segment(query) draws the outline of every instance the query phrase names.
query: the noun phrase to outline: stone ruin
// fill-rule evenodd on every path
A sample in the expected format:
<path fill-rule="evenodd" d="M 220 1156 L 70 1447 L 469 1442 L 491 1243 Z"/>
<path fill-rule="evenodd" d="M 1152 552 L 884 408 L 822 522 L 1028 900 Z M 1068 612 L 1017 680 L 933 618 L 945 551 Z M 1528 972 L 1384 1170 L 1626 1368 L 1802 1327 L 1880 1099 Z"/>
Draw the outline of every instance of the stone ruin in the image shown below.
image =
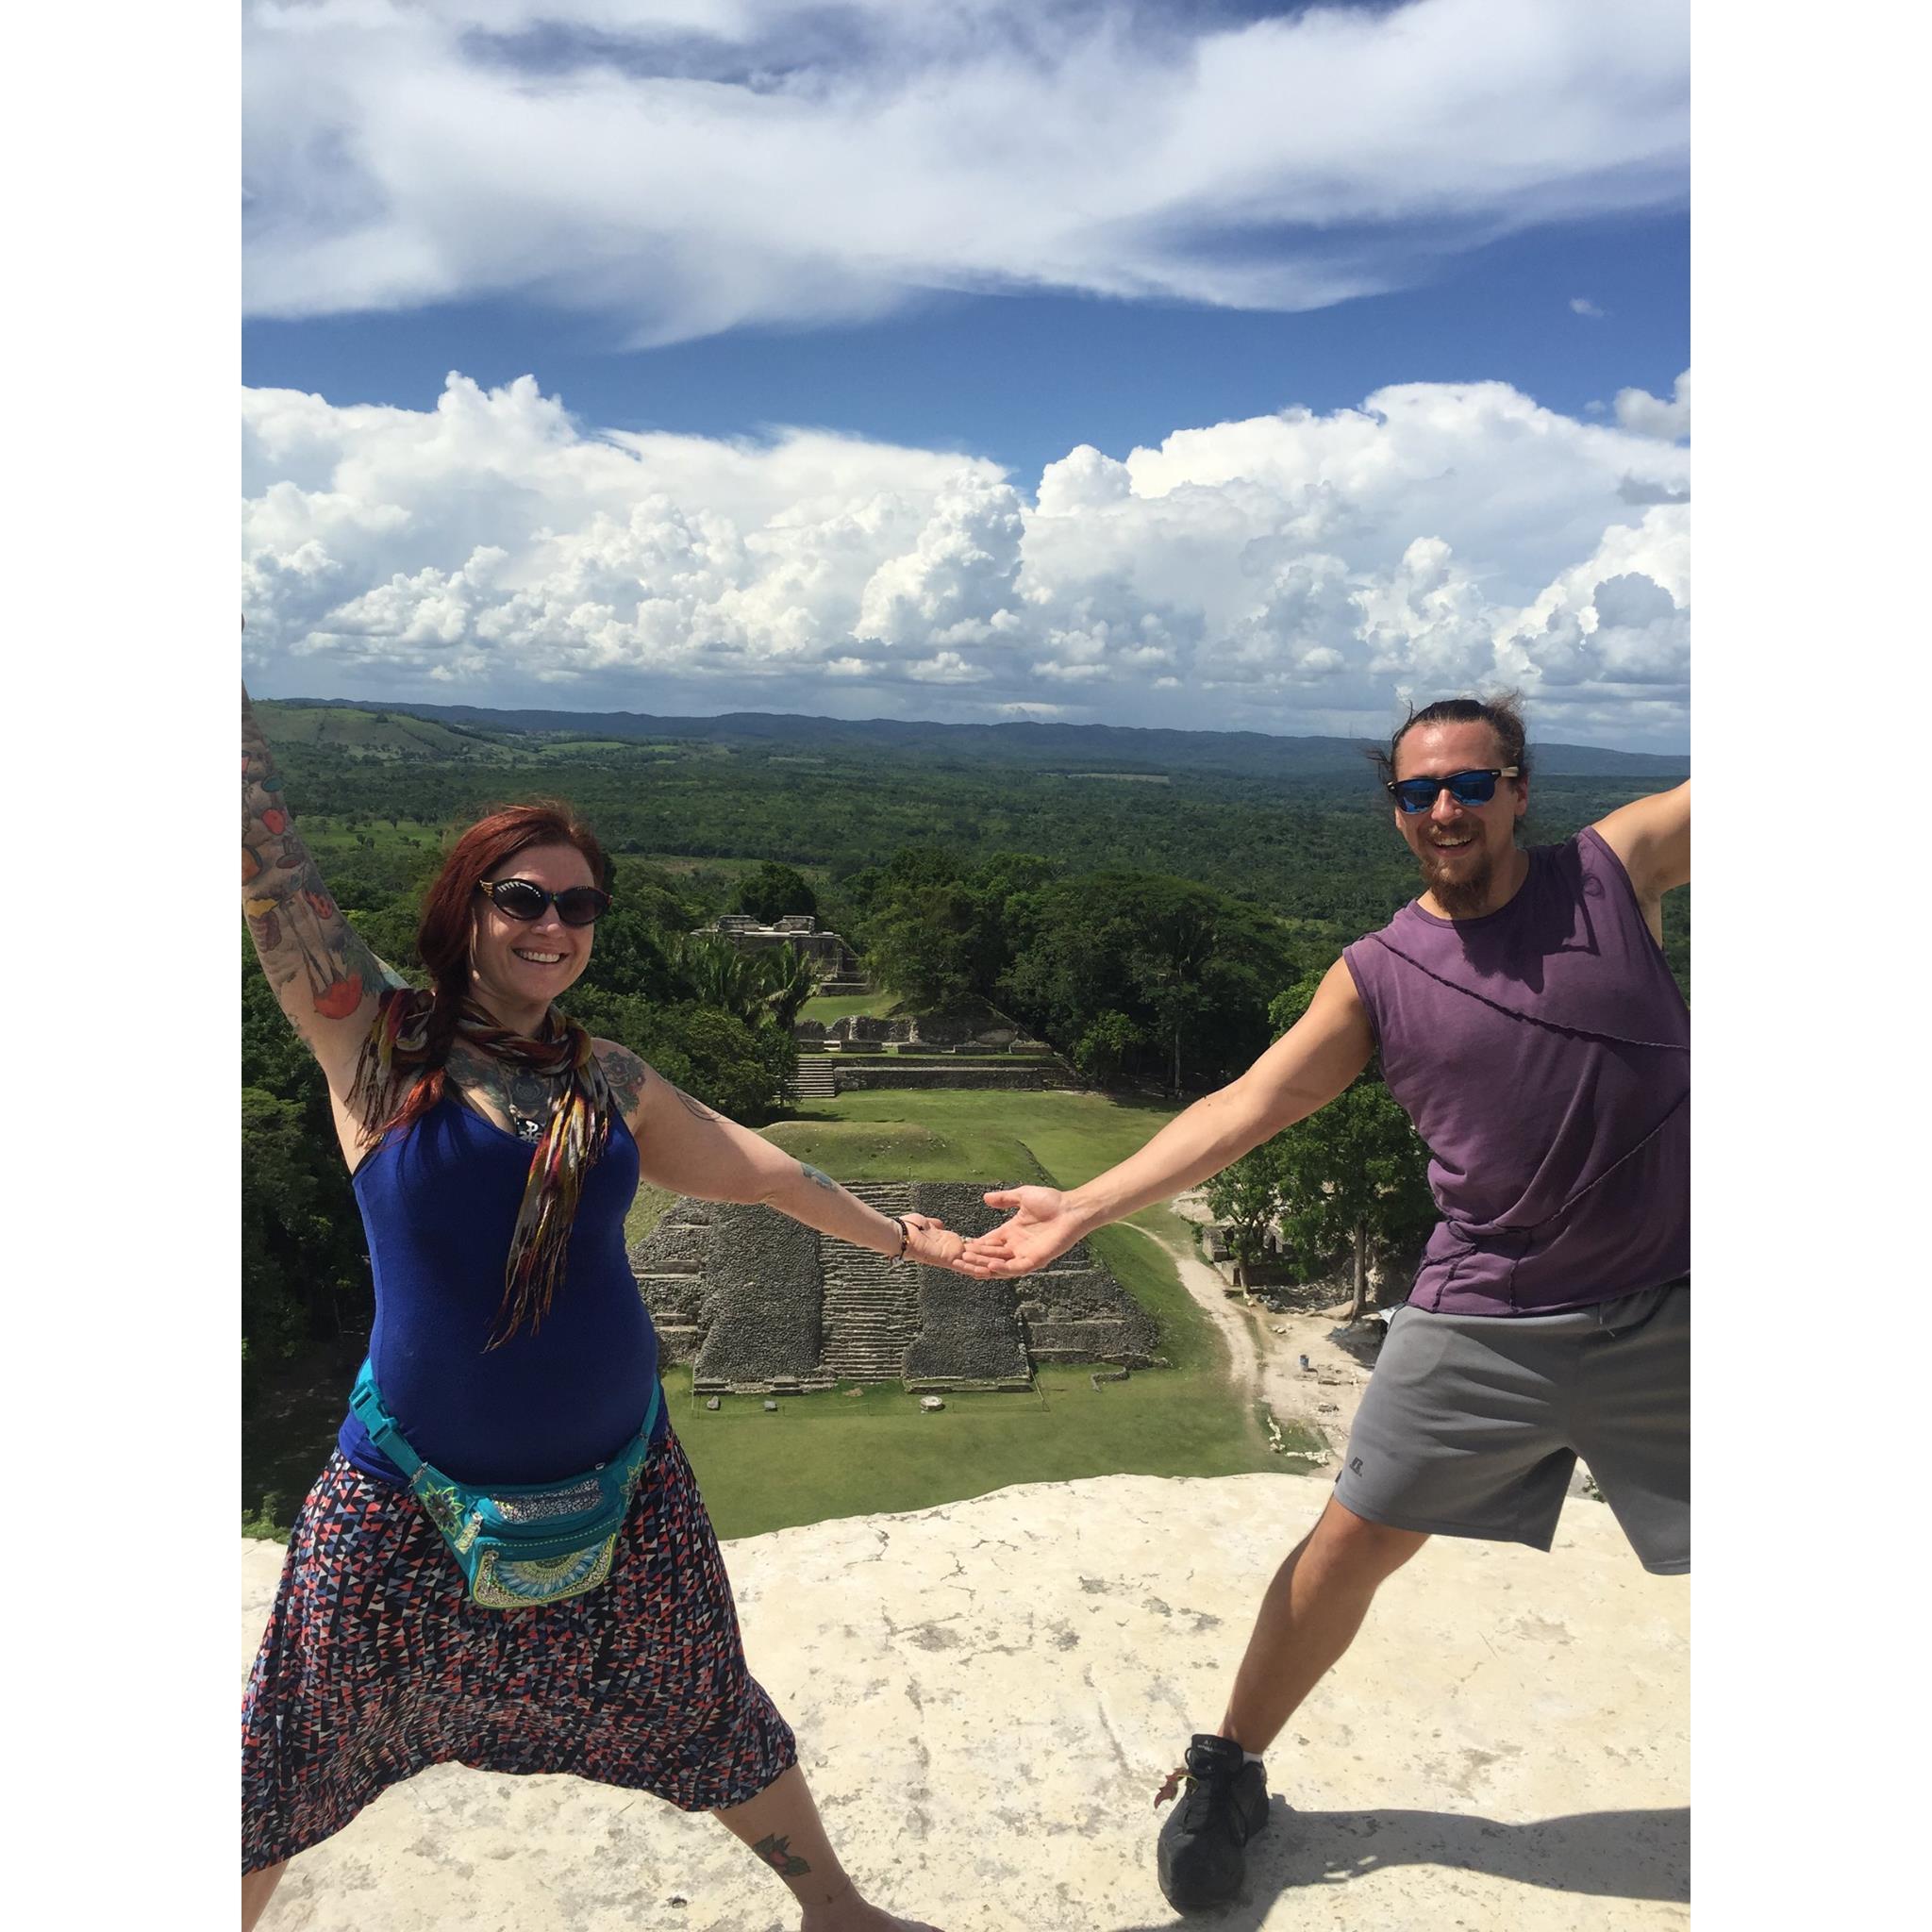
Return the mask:
<path fill-rule="evenodd" d="M 801 1055 L 795 1098 L 829 1097 L 842 1091 L 905 1088 L 992 1089 L 1036 1091 L 1081 1085 L 1048 1044 L 996 1018 L 884 1018 L 852 1014 L 828 1024 L 802 1020 L 792 1028 Z"/>
<path fill-rule="evenodd" d="M 827 994 L 869 994 L 873 990 L 854 951 L 837 933 L 821 929 L 814 915 L 787 915 L 770 926 L 743 914 L 724 914 L 712 924 L 695 929 L 695 937 L 724 939 L 739 951 L 753 952 L 787 945 L 811 961 L 821 974 L 820 992 Z"/>
<path fill-rule="evenodd" d="M 929 1054 L 1052 1056 L 1052 1047 L 1011 1024 L 934 1016 L 883 1018 L 866 1015 L 849 1015 L 833 1023 L 801 1022 L 793 1029 L 799 1041 L 824 1043 L 827 1048 L 881 1051 L 909 1051 Z"/>
<path fill-rule="evenodd" d="M 763 1208 L 704 1202 L 679 1198 L 630 1256 L 668 1362 L 691 1362 L 694 1393 L 773 1393 L 828 1389 L 839 1382 L 898 1382 L 913 1391 L 964 1388 L 1027 1389 L 1038 1364 L 1091 1362 L 1141 1368 L 1158 1362 L 1158 1327 L 1084 1241 L 1037 1274 L 1017 1281 L 974 1280 L 949 1271 L 893 1261 L 815 1232 Z M 984 1206 L 978 1183 L 858 1183 L 851 1191 L 887 1214 L 924 1213 L 966 1235 L 986 1231 L 1004 1217 Z"/>

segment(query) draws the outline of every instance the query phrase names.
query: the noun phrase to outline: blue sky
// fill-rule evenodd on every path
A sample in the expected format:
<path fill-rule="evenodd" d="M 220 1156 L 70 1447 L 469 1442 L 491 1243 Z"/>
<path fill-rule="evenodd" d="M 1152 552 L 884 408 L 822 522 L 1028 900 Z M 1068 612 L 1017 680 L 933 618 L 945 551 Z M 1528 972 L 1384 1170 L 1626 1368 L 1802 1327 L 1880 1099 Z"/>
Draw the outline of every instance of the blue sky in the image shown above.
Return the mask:
<path fill-rule="evenodd" d="M 1236 724 L 1274 730 L 1369 728 L 1407 693 L 1506 682 L 1527 689 L 1546 734 L 1679 748 L 1688 702 L 1688 54 L 1682 5 L 1459 0 L 1333 9 L 945 0 L 802 7 L 778 0 L 425 0 L 409 7 L 244 8 L 244 563 L 253 680 L 265 691 L 713 711 L 730 708 Z"/>
<path fill-rule="evenodd" d="M 1441 264 L 1422 285 L 1295 314 L 1054 294 L 927 295 L 903 315 L 858 326 L 753 327 L 647 350 L 616 345 L 609 323 L 511 299 L 301 320 L 255 319 L 243 326 L 243 378 L 254 385 L 318 390 L 334 402 L 430 407 L 453 367 L 491 388 L 533 373 L 584 418 L 605 427 L 737 436 L 793 424 L 991 457 L 1031 489 L 1045 464 L 1083 441 L 1118 458 L 1176 428 L 1262 414 L 1294 402 L 1322 411 L 1353 405 L 1387 382 L 1499 379 L 1572 416 L 1630 386 L 1663 394 L 1689 362 L 1689 215 L 1677 209 L 1533 229 Z M 1604 312 L 1596 317 L 1572 309 L 1579 298 Z"/>

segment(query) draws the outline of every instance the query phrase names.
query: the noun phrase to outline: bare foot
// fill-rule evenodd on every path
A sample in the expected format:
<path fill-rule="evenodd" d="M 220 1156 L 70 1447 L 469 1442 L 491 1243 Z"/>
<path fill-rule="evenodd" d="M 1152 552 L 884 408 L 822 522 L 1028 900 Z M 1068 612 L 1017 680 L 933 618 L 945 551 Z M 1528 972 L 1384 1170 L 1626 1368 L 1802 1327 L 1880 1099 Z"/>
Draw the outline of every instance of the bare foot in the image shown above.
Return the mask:
<path fill-rule="evenodd" d="M 938 1928 L 922 1922 L 897 1917 L 858 1898 L 853 1893 L 836 1904 L 805 1910 L 800 1932 L 941 1932 Z"/>

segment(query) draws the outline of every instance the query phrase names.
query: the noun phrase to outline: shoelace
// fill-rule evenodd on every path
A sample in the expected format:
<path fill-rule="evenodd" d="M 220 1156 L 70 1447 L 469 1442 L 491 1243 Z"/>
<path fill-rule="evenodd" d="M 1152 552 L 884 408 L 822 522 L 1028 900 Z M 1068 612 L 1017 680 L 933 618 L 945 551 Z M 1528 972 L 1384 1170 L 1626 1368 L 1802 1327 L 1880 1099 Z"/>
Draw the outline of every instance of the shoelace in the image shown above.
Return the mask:
<path fill-rule="evenodd" d="M 1230 1780 L 1197 1776 L 1181 1765 L 1171 1771 L 1154 1798 L 1154 1808 L 1158 1809 L 1185 1790 L 1182 1806 L 1183 1815 L 1190 1815 L 1194 1825 L 1206 1823 L 1195 1807 L 1210 1805 L 1217 1785 L 1225 1784 Z"/>

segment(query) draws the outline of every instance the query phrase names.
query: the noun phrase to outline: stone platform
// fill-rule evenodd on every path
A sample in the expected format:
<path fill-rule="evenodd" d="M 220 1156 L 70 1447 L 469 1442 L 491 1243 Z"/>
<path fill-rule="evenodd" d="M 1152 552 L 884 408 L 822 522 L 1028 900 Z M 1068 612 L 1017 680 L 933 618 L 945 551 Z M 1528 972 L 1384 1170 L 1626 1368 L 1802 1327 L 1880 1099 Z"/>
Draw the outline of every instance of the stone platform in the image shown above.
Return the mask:
<path fill-rule="evenodd" d="M 1154 1792 L 1193 1729 L 1212 1725 L 1267 1577 L 1330 1493 L 1318 1477 L 1257 1474 L 1207 1480 L 1124 1476 L 1018 1488 L 915 1514 L 842 1520 L 725 1544 L 752 1664 L 799 1732 L 802 1758 L 842 1858 L 874 1900 L 952 1932 L 1146 1932 L 1178 1924 L 1153 1879 Z M 1572 1499 L 1552 1555 L 1438 1538 L 1385 1587 L 1351 1655 L 1297 1715 L 1269 1757 L 1274 1820 L 1253 1847 L 1247 1893 L 1225 1912 L 1189 1922 L 1223 1932 L 1657 1932 L 1689 1924 L 1688 1581 L 1644 1574 L 1602 1504 Z M 292 1863 L 260 1932 L 768 1932 L 798 1924 L 781 1885 L 710 1820 L 565 1777 L 513 1778 L 441 1766 L 385 1794 L 340 1836 Z M 278 1545 L 244 1542 L 242 1650 L 251 1657 L 282 1557 Z"/>

